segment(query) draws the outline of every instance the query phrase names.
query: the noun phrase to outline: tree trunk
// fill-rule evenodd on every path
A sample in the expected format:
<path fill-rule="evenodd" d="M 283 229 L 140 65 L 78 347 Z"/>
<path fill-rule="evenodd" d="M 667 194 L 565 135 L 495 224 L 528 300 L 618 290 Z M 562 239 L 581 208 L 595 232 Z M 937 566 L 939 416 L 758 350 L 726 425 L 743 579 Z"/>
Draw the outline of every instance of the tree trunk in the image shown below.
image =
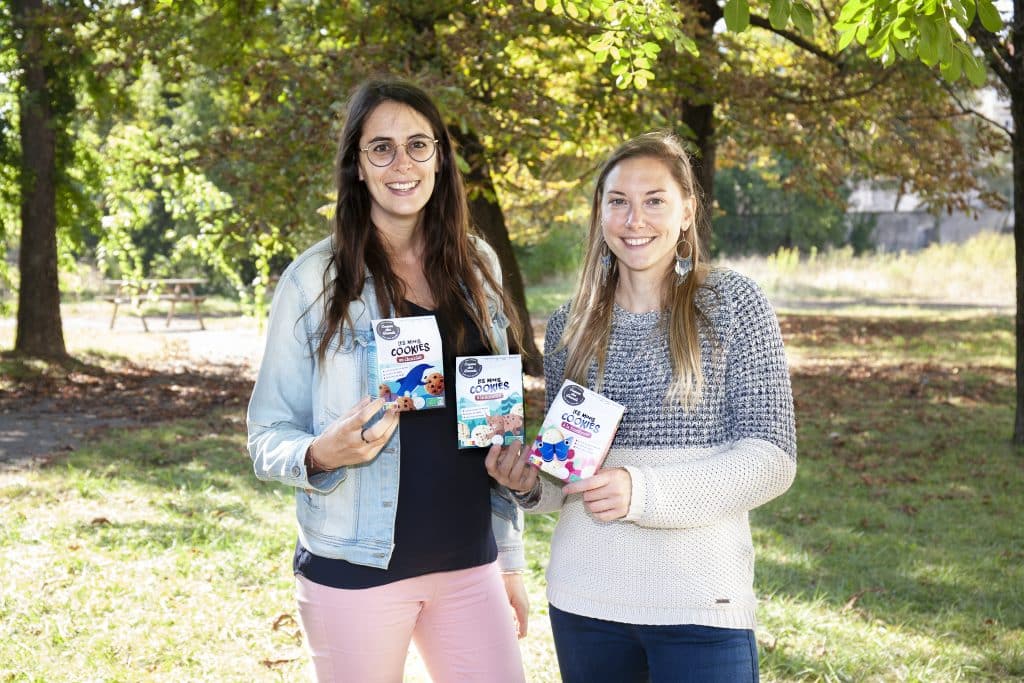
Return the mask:
<path fill-rule="evenodd" d="M 711 245 L 711 213 L 714 203 L 714 180 L 716 159 L 714 77 L 710 66 L 702 65 L 701 70 L 704 91 L 697 90 L 702 99 L 681 97 L 678 102 L 680 121 L 687 126 L 693 135 L 692 140 L 698 150 L 693 162 L 693 173 L 703 193 L 704 220 L 699 237 L 707 250 Z M 698 0 L 698 29 L 695 35 L 701 54 L 714 54 L 717 48 L 711 39 L 715 25 L 723 16 L 722 9 L 716 0 Z M 692 6 L 687 2 L 681 2 L 683 11 L 689 13 Z"/>
<path fill-rule="evenodd" d="M 469 206 L 472 220 L 488 242 L 495 250 L 500 262 L 504 287 L 516 308 L 520 322 L 521 345 L 512 351 L 522 354 L 524 373 L 537 376 L 543 374 L 543 359 L 534 339 L 532 325 L 526 304 L 524 283 L 511 243 L 501 207 L 496 200 L 489 167 L 482 143 L 472 131 L 465 133 L 454 127 L 451 132 L 460 145 L 462 155 L 471 169 L 466 177 L 470 190 Z"/>
<path fill-rule="evenodd" d="M 19 256 L 20 276 L 15 351 L 28 356 L 59 359 L 68 357 L 62 330 L 57 262 L 56 169 L 56 121 L 51 104 L 49 76 L 46 59 L 46 34 L 41 0 L 13 0 L 13 18 L 16 29 L 20 29 L 19 60 L 22 71 L 22 91 L 20 103 L 20 135 L 21 149 L 20 192 L 21 242 Z"/>
<path fill-rule="evenodd" d="M 701 232 L 699 236 L 706 249 L 710 247 L 711 210 L 714 202 L 714 184 L 716 149 L 714 111 L 714 104 L 696 104 L 683 100 L 680 104 L 680 118 L 695 135 L 693 141 L 697 149 L 697 156 L 693 160 L 693 169 L 695 177 L 703 193 L 703 208 L 706 219 L 700 226 Z"/>
<path fill-rule="evenodd" d="M 1010 105 L 1013 128 L 1011 139 L 1013 172 L 1014 237 L 1016 276 L 1016 409 L 1013 442 L 1018 445 L 1024 445 L 1024 26 L 1012 23 L 1011 38 L 1015 54 L 1008 60 L 1011 65 L 1009 80 Z M 1015 16 L 1017 22 L 1024 21 L 1024 0 L 1015 0 Z"/>

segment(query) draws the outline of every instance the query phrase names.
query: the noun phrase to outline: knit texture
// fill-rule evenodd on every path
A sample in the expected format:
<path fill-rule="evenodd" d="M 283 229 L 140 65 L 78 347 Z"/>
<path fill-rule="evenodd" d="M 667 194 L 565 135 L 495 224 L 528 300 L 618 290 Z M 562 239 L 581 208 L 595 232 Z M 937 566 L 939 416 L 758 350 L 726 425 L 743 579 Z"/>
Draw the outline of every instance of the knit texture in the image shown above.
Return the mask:
<path fill-rule="evenodd" d="M 604 467 L 626 467 L 632 478 L 632 498 L 627 518 L 610 522 L 598 522 L 585 510 L 580 494 L 564 498 L 560 483 L 543 475 L 540 492 L 520 501 L 528 512 L 561 511 L 554 534 L 547 576 L 549 601 L 562 610 L 591 617 L 635 624 L 694 624 L 732 628 L 755 627 L 754 556 L 747 512 L 781 494 L 791 485 L 796 469 L 796 438 L 790 379 L 777 318 L 762 291 L 753 281 L 735 272 L 717 268 L 697 295 L 697 306 L 709 317 L 714 333 L 701 333 L 702 361 L 705 384 L 702 400 L 690 410 L 664 402 L 671 380 L 671 367 L 663 313 L 634 314 L 615 306 L 602 394 L 627 407 Z M 556 350 L 569 313 L 566 303 L 549 320 L 545 342 L 545 376 L 549 406 L 564 377 L 566 350 Z M 591 367 L 588 386 L 595 387 L 596 364 Z"/>

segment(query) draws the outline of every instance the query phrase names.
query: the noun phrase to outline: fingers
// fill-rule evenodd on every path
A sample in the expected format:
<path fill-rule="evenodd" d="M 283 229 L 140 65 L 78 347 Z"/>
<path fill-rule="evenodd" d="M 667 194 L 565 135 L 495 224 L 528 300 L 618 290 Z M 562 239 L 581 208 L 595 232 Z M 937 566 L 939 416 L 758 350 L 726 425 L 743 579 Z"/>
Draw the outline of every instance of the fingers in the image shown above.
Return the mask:
<path fill-rule="evenodd" d="M 522 639 L 527 635 L 529 611 L 529 597 L 521 574 L 503 574 L 502 577 L 510 604 L 512 608 L 516 625 L 518 638 Z"/>
<path fill-rule="evenodd" d="M 562 491 L 567 495 L 579 493 L 588 512 L 600 521 L 610 521 L 624 517 L 628 514 L 632 493 L 629 472 L 623 468 L 614 468 L 607 470 L 603 470 L 589 478 L 564 486 Z"/>
<path fill-rule="evenodd" d="M 378 449 L 384 445 L 390 438 L 399 424 L 399 413 L 391 411 L 387 411 L 375 424 L 369 427 L 363 427 L 365 420 L 357 425 L 360 440 L 366 445 Z"/>
<path fill-rule="evenodd" d="M 529 453 L 520 440 L 514 440 L 508 447 L 492 446 L 488 451 L 485 461 L 485 466 L 489 474 L 499 483 L 511 489 L 518 491 L 526 491 L 532 488 L 536 480 L 536 469 L 529 464 Z"/>
<path fill-rule="evenodd" d="M 370 420 L 384 405 L 385 401 L 382 397 L 374 398 L 365 395 L 349 412 L 347 418 L 357 422 L 361 425 Z"/>

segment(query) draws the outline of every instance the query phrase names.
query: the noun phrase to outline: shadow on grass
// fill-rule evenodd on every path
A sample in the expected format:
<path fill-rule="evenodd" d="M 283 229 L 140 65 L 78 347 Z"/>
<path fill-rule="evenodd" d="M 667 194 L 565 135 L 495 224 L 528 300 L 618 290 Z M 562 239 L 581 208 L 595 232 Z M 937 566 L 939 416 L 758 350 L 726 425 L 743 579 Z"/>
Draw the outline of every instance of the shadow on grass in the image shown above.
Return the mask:
<path fill-rule="evenodd" d="M 868 623 L 878 621 L 941 642 L 957 643 L 976 653 L 982 674 L 998 679 L 1024 675 L 1020 652 L 999 652 L 993 636 L 1024 628 L 1024 532 L 1018 524 L 1024 510 L 1018 493 L 1024 485 L 1024 453 L 1010 445 L 1014 391 L 1010 368 L 971 367 L 955 372 L 950 368 L 912 364 L 886 368 L 865 362 L 797 370 L 792 377 L 797 405 L 800 462 L 796 483 L 784 496 L 752 514 L 754 528 L 765 549 L 757 560 L 758 591 L 806 603 L 820 601 L 830 612 Z M 811 662 L 791 653 L 773 652 L 768 656 L 790 673 L 827 671 L 826 661 Z M 990 324 L 982 322 L 975 328 L 978 333 Z"/>

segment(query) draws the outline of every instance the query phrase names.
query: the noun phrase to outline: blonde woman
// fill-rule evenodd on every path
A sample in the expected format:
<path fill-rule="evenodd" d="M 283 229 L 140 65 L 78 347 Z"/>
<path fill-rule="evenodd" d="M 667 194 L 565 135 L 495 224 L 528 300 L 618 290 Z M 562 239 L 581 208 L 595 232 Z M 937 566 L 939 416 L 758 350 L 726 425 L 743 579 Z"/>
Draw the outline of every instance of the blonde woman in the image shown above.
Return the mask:
<path fill-rule="evenodd" d="M 528 466 L 526 450 L 491 448 L 486 462 L 493 477 L 512 488 L 526 512 L 561 511 L 553 537 L 547 576 L 551 624 L 563 681 L 745 682 L 758 680 L 753 583 L 754 556 L 747 512 L 782 494 L 790 486 L 796 471 L 795 425 L 789 375 L 777 318 L 761 290 L 750 279 L 730 270 L 709 268 L 699 233 L 701 205 L 687 154 L 670 134 L 652 133 L 630 140 L 615 151 L 602 168 L 593 197 L 588 249 L 575 296 L 549 320 L 545 343 L 545 371 L 548 405 L 566 377 L 627 406 L 604 467 L 594 477 L 564 485 Z"/>

